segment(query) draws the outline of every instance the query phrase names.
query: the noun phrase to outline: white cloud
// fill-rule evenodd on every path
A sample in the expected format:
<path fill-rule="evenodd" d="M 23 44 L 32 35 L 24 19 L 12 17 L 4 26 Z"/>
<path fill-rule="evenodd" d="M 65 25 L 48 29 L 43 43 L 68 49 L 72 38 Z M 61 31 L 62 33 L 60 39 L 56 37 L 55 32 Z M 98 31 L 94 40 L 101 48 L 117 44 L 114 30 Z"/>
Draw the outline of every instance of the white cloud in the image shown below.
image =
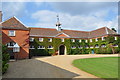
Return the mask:
<path fill-rule="evenodd" d="M 25 7 L 25 3 L 23 2 L 18 2 L 20 3 L 16 2 L 6 2 L 2 3 L 2 9 L 4 16 L 3 14 L 4 19 L 6 19 L 13 16 L 21 16 L 19 17 L 25 16 L 23 14 Z"/>
<path fill-rule="evenodd" d="M 96 12 L 95 14 L 87 15 L 71 15 L 67 13 L 59 13 L 60 19 L 61 24 L 62 22 L 62 28 L 65 29 L 82 30 L 86 31 L 84 30 L 90 30 L 88 31 L 92 30 L 102 27 L 106 26 L 110 28 L 114 27 L 117 28 L 117 18 L 112 19 L 114 20 L 109 21 L 105 21 L 104 18 L 107 14 L 108 13 L 103 11 L 101 12 Z M 32 18 L 38 20 L 38 22 L 33 26 L 37 26 L 49 28 L 55 28 L 56 18 L 57 13 L 52 11 L 44 10 L 40 10 L 42 11 L 34 12 L 36 13 L 32 14 Z"/>
<path fill-rule="evenodd" d="M 70 15 L 79 15 L 77 14 L 81 15 L 85 15 L 86 13 L 86 15 L 99 11 L 112 10 L 110 9 L 115 10 L 119 10 L 117 9 L 118 5 L 117 4 L 119 3 L 115 2 L 70 2 L 64 3 L 66 2 L 52 2 L 54 3 L 49 3 L 54 9 L 60 12 L 72 14 Z"/>

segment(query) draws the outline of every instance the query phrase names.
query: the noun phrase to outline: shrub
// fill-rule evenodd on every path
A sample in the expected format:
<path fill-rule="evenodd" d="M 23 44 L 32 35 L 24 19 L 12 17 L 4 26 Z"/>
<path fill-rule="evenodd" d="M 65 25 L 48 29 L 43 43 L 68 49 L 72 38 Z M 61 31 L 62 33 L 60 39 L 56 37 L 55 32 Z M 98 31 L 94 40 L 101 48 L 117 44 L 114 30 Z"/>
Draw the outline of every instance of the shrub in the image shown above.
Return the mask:
<path fill-rule="evenodd" d="M 9 66 L 8 61 L 9 63 L 10 56 L 7 52 L 7 47 L 4 45 L 2 45 L 2 74 L 4 74 L 7 70 Z"/>

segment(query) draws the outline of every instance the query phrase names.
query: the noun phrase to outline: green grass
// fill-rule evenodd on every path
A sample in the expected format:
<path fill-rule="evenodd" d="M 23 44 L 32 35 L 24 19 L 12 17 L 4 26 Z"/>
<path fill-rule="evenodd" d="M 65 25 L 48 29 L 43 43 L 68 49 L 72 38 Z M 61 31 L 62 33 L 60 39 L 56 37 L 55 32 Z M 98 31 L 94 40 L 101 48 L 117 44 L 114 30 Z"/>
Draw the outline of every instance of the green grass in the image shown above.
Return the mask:
<path fill-rule="evenodd" d="M 72 64 L 76 67 L 84 71 L 94 75 L 101 78 L 118 78 L 118 57 L 105 57 L 103 58 L 92 58 L 80 59 L 74 60 Z M 120 60 L 120 57 L 119 58 Z"/>

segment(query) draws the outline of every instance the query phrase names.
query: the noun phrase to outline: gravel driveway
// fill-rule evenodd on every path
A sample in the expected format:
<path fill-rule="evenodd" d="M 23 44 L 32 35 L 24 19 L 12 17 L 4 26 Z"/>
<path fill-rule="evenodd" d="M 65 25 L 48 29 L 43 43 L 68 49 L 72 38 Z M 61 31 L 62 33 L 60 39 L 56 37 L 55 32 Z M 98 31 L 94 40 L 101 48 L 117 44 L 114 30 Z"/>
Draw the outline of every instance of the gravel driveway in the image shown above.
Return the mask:
<path fill-rule="evenodd" d="M 111 55 L 96 55 L 92 54 L 90 55 L 66 55 L 56 56 L 42 57 L 38 57 L 31 59 L 19 60 L 15 62 L 11 62 L 9 63 L 10 65 L 8 70 L 6 74 L 3 75 L 3 78 L 97 78 L 96 76 L 92 75 L 81 70 L 77 68 L 72 65 L 72 61 L 75 59 L 89 58 L 94 57 L 105 57 L 114 56 L 118 56 L 117 54 Z"/>

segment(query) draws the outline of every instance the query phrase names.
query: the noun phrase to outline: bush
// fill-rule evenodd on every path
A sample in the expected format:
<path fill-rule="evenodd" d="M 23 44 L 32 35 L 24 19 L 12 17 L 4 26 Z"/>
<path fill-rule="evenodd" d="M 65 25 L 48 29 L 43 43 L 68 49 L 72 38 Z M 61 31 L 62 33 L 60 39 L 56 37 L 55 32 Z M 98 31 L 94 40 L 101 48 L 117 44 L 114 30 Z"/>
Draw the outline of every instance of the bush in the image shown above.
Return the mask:
<path fill-rule="evenodd" d="M 9 66 L 8 61 L 9 63 L 10 56 L 7 52 L 7 47 L 4 45 L 2 45 L 2 74 L 4 74 L 7 70 Z"/>
<path fill-rule="evenodd" d="M 2 74 L 4 74 L 7 70 L 9 66 L 8 62 L 7 64 L 6 61 L 3 61 L 2 64 Z"/>

